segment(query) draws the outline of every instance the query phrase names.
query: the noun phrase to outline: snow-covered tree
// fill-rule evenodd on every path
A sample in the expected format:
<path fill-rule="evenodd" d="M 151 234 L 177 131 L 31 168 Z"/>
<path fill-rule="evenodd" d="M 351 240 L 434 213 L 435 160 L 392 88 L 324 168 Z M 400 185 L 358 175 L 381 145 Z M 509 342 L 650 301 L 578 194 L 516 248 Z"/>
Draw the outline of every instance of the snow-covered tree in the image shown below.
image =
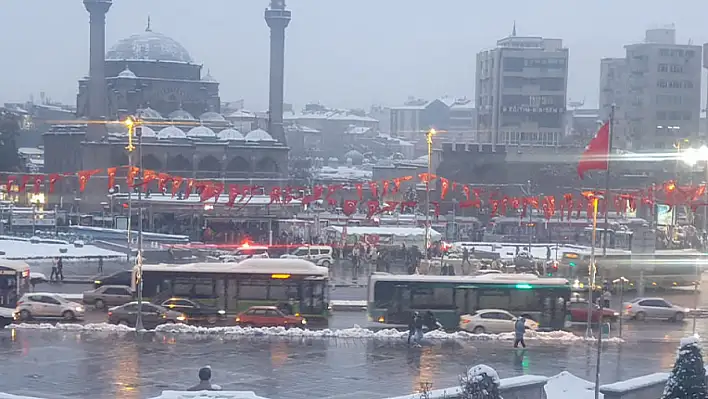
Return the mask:
<path fill-rule="evenodd" d="M 673 369 L 667 381 L 663 394 L 662 399 L 705 399 L 708 395 L 706 384 L 706 372 L 704 366 L 701 350 L 699 346 L 697 337 L 693 336 L 684 338 L 681 340 L 677 358 Z"/>
<path fill-rule="evenodd" d="M 478 365 L 469 369 L 466 375 L 461 376 L 461 388 L 460 399 L 502 399 L 499 392 L 500 380 L 496 371 L 491 367 L 484 365 Z"/>

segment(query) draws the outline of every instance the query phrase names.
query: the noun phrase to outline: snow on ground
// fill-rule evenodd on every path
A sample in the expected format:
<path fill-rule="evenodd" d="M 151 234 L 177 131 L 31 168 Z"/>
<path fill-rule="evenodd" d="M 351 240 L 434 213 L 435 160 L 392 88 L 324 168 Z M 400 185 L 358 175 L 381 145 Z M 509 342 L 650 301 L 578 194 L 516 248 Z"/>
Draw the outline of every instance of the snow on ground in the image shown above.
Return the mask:
<path fill-rule="evenodd" d="M 295 328 L 287 329 L 280 327 L 263 327 L 259 328 L 245 327 L 204 327 L 176 324 L 165 324 L 157 327 L 155 331 L 165 333 L 211 335 L 217 336 L 230 335 L 276 337 L 339 339 L 358 339 L 403 340 L 407 339 L 407 332 L 390 329 L 379 330 L 375 331 L 357 326 L 345 329 L 333 329 L 311 330 Z M 60 323 L 55 325 L 47 323 L 35 324 L 20 323 L 11 328 L 69 331 L 133 332 L 133 328 L 105 323 L 86 324 Z M 473 334 L 462 331 L 450 333 L 442 331 L 433 331 L 425 334 L 425 339 L 432 341 L 468 341 L 491 340 L 514 341 L 515 333 L 489 334 Z M 552 332 L 528 332 L 525 337 L 526 341 L 534 341 L 564 343 L 575 343 L 588 340 L 583 337 L 564 331 L 556 331 Z M 604 342 L 618 343 L 623 342 L 621 338 L 609 338 Z"/>
<path fill-rule="evenodd" d="M 575 376 L 567 371 L 564 371 L 554 376 L 549 378 L 545 387 L 548 399 L 560 399 L 567 398 L 571 396 L 575 399 L 594 399 L 594 383 Z M 599 398 L 603 398 L 602 393 Z"/>
<path fill-rule="evenodd" d="M 257 395 L 251 391 L 204 391 L 196 392 L 174 391 L 164 391 L 161 395 L 152 399 L 268 399 Z"/>
<path fill-rule="evenodd" d="M 104 249 L 90 245 L 86 245 L 79 247 L 59 241 L 32 243 L 29 239 L 15 238 L 2 238 L 0 241 L 0 248 L 5 254 L 0 256 L 2 258 L 18 260 L 41 259 L 51 259 L 57 257 L 61 257 L 65 259 L 78 258 L 95 258 L 102 257 L 106 258 L 125 257 L 124 253 Z M 65 248 L 66 252 L 62 252 Z"/>

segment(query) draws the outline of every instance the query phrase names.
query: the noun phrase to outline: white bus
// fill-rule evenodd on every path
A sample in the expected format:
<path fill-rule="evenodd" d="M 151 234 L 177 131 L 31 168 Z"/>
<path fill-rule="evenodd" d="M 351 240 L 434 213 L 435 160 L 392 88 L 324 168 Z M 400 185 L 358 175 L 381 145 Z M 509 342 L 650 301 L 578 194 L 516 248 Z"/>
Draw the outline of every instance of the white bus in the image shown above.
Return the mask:
<path fill-rule="evenodd" d="M 309 320 L 327 319 L 329 310 L 328 269 L 300 259 L 248 259 L 238 263 L 210 263 L 143 265 L 143 296 L 148 300 L 159 300 L 174 297 L 190 298 L 218 307 L 230 313 L 236 313 L 258 305 L 275 305 L 292 301 L 294 310 Z M 132 287 L 136 290 L 138 270 L 136 266 L 133 270 Z"/>
<path fill-rule="evenodd" d="M 407 325 L 413 312 L 423 312 L 432 311 L 445 328 L 454 329 L 458 327 L 460 316 L 485 309 L 505 309 L 517 315 L 522 315 L 540 323 L 541 328 L 551 330 L 563 329 L 565 325 L 566 306 L 571 294 L 571 287 L 567 279 L 559 278 L 548 278 L 525 274 L 491 274 L 475 276 L 392 275 L 385 273 L 375 273 L 370 278 L 368 287 L 367 310 L 370 321 L 394 325 Z"/>
<path fill-rule="evenodd" d="M 30 290 L 30 267 L 26 262 L 17 260 L 0 259 L 0 307 L 14 308 L 18 299 L 24 294 Z"/>

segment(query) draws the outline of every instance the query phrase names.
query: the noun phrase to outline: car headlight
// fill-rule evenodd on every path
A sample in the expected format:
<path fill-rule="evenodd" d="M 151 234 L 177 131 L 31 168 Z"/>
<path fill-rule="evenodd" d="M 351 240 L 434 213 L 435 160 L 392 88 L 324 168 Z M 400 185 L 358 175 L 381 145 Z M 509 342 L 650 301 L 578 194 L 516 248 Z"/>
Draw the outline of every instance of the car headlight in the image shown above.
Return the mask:
<path fill-rule="evenodd" d="M 220 315 L 224 315 L 227 313 L 223 310 L 219 310 L 216 312 Z"/>
<path fill-rule="evenodd" d="M 74 309 L 78 312 L 84 312 L 84 308 L 82 306 L 78 306 Z"/>
<path fill-rule="evenodd" d="M 619 313 L 618 312 L 614 312 L 613 315 L 614 316 L 619 316 Z"/>
<path fill-rule="evenodd" d="M 179 315 L 181 316 L 176 317 L 176 320 L 180 321 L 184 321 L 188 318 L 184 315 Z"/>
<path fill-rule="evenodd" d="M 102 282 L 101 280 L 96 280 L 95 279 L 94 284 L 96 284 L 100 285 Z"/>
<path fill-rule="evenodd" d="M 302 319 L 301 322 L 303 325 L 306 324 L 307 324 L 307 320 L 306 319 Z"/>

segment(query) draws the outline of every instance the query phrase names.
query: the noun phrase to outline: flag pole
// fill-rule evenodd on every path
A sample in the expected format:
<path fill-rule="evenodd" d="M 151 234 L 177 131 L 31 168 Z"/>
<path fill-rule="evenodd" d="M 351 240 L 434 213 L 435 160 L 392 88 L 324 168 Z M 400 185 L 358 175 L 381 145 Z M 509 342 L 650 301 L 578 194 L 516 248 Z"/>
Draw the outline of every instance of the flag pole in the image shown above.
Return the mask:
<path fill-rule="evenodd" d="M 609 121 L 608 148 L 606 177 L 605 182 L 605 193 L 604 197 L 605 203 L 603 239 L 603 257 L 606 257 L 607 244 L 609 240 L 608 229 L 608 215 L 610 208 L 611 195 L 610 194 L 610 169 L 612 149 L 615 112 L 616 106 L 613 102 L 611 106 Z"/>

